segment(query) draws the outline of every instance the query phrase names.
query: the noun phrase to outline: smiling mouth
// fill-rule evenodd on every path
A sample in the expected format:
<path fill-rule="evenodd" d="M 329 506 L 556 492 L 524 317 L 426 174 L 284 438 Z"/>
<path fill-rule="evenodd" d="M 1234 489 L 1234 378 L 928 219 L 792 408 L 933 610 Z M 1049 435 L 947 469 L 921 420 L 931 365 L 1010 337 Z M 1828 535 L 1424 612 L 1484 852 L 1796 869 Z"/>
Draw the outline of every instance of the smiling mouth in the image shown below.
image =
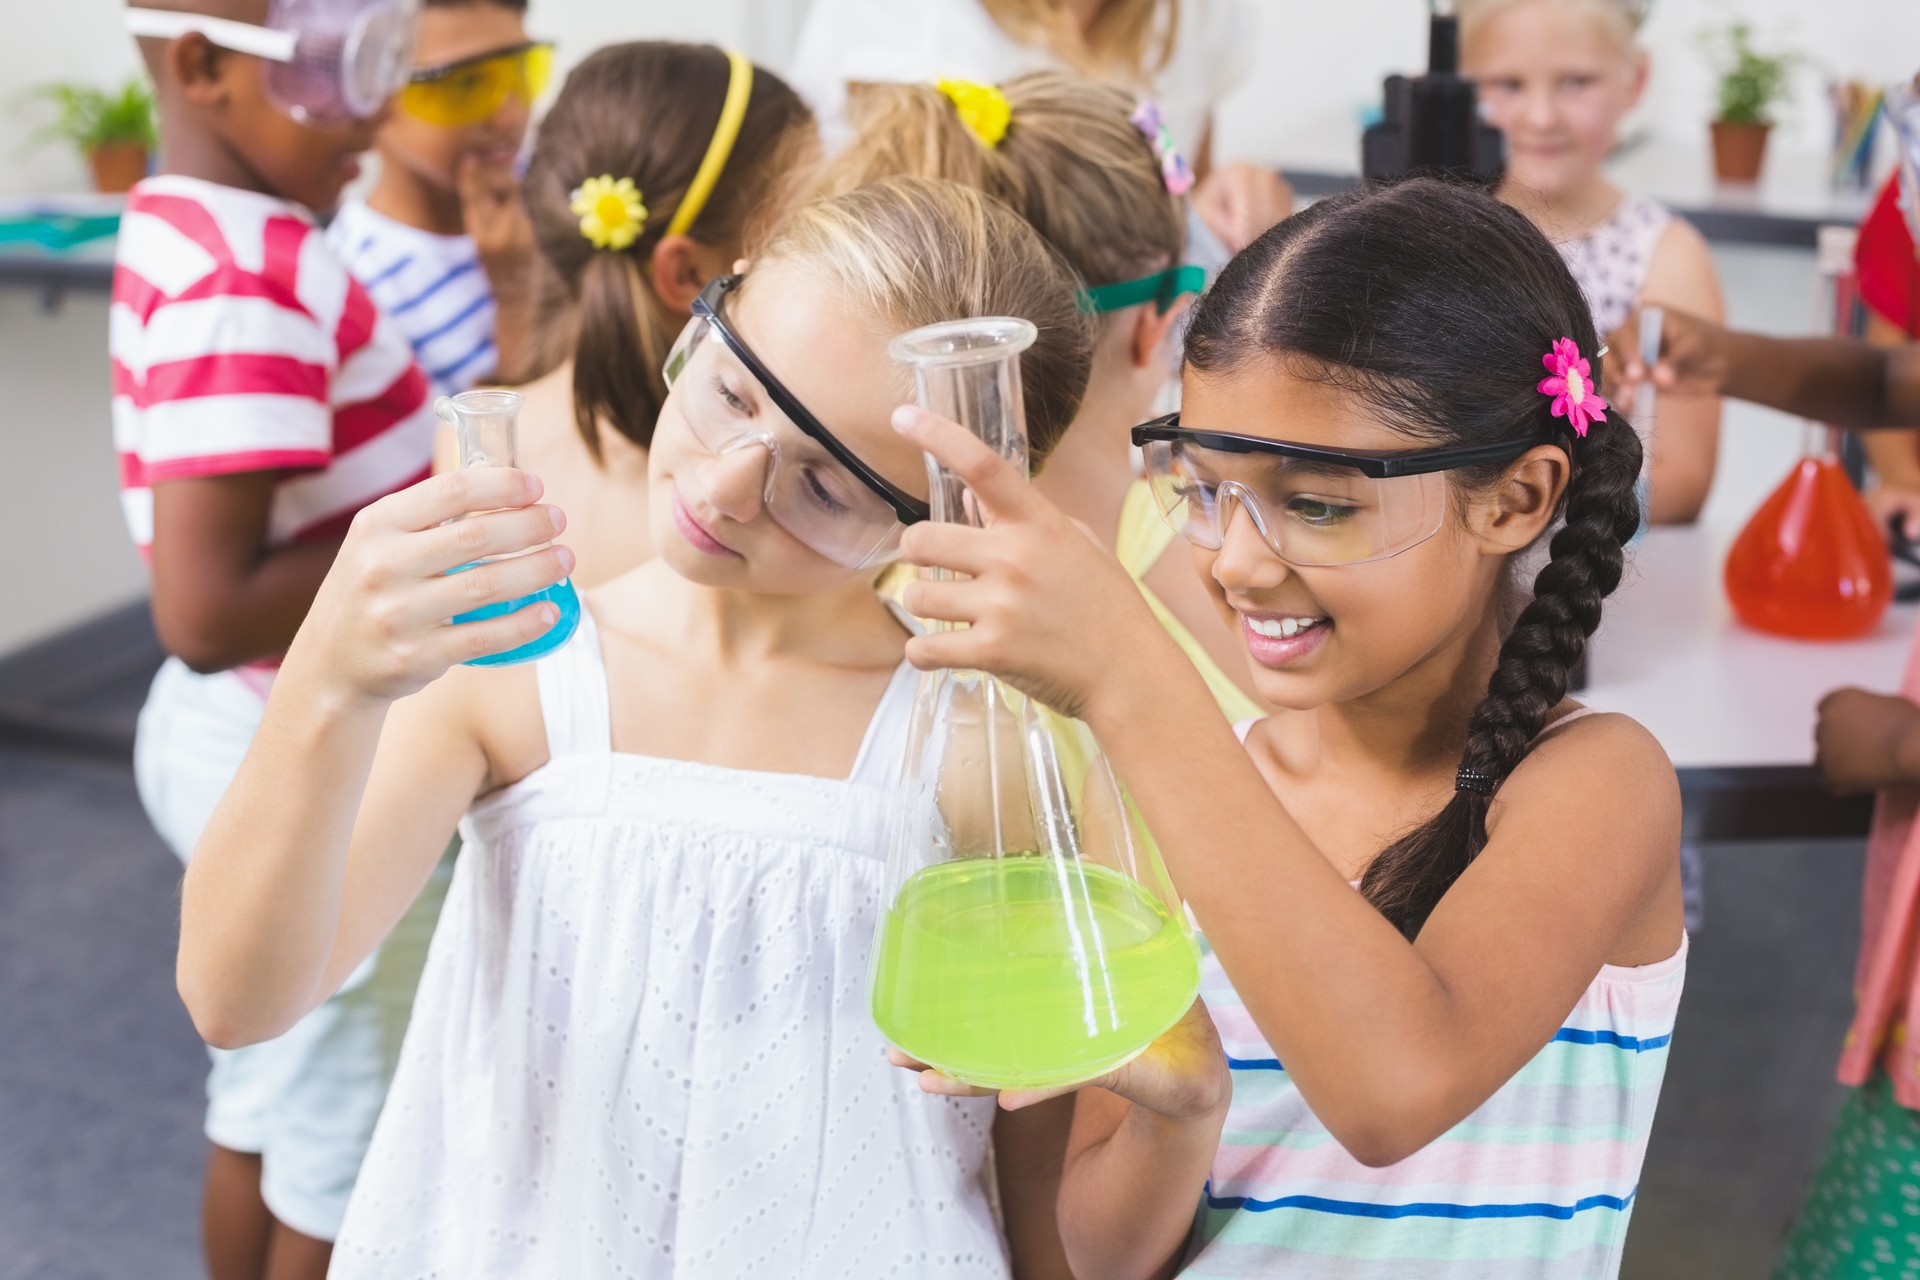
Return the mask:
<path fill-rule="evenodd" d="M 1248 615 L 1243 615 L 1248 630 L 1259 636 L 1270 639 L 1291 639 L 1303 632 L 1328 625 L 1329 621 L 1326 617 L 1303 616 L 1287 616 L 1268 618 L 1259 618 Z"/>

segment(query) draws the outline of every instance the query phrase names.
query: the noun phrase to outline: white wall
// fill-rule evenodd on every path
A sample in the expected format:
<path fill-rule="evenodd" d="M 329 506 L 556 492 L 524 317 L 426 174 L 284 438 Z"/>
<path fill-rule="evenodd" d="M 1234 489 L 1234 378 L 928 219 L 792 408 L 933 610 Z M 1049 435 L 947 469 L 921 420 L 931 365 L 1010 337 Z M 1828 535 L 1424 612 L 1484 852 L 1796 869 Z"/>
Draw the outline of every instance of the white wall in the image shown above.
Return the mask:
<path fill-rule="evenodd" d="M 1379 102 L 1381 81 L 1388 73 L 1422 70 L 1426 59 L 1426 0 L 1245 0 L 1261 17 L 1254 73 L 1222 110 L 1216 153 L 1302 167 L 1354 170 L 1358 159 L 1358 112 Z M 1655 0 L 1641 39 L 1652 55 L 1652 78 L 1645 100 L 1626 128 L 1663 143 L 1701 147 L 1713 103 L 1714 75 L 1696 36 L 1701 29 L 1739 17 L 1753 22 L 1762 45 L 1797 48 L 1810 60 L 1798 80 L 1795 100 L 1783 118 L 1779 143 L 1796 150 L 1825 149 L 1831 125 L 1823 87 L 1826 75 L 1891 83 L 1920 70 L 1920 5 L 1908 0 Z"/>

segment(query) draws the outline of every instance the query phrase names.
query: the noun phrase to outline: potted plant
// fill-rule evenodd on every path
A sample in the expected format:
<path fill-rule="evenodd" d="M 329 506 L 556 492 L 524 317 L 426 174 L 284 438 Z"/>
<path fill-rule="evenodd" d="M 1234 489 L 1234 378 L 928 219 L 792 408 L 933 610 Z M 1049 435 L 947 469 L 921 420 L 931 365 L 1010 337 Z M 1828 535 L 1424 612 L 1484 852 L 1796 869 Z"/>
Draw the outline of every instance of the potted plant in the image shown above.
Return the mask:
<path fill-rule="evenodd" d="M 1799 57 L 1790 53 L 1767 54 L 1754 49 L 1750 24 L 1737 21 L 1706 35 L 1720 71 L 1716 116 L 1710 125 L 1716 176 L 1721 182 L 1750 183 L 1757 181 L 1763 164 L 1767 139 L 1772 125 L 1772 108 L 1785 98 Z"/>
<path fill-rule="evenodd" d="M 135 76 L 116 92 L 81 84 L 63 83 L 44 84 L 30 91 L 32 97 L 53 107 L 54 118 L 34 139 L 40 142 L 62 141 L 73 146 L 87 159 L 97 191 L 123 193 L 147 174 L 149 157 L 157 143 L 153 93 L 142 78 Z"/>

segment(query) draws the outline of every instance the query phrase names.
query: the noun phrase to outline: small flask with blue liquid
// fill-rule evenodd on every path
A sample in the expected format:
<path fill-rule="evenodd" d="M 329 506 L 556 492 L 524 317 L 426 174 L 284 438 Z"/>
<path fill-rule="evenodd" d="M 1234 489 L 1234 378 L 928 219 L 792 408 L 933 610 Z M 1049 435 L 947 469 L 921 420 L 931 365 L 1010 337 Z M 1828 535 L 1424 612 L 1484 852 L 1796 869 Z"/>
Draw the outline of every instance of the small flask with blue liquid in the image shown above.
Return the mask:
<path fill-rule="evenodd" d="M 501 390 L 472 390 L 435 401 L 435 414 L 455 428 L 459 450 L 460 468 L 514 466 L 517 416 L 524 398 L 513 392 Z M 546 600 L 558 608 L 558 621 L 542 636 L 507 651 L 471 660 L 466 665 L 505 666 L 539 660 L 566 644 L 578 627 L 580 608 L 577 594 L 569 578 L 536 592 L 455 615 L 451 621 L 456 624 L 497 618 Z M 458 573 L 485 561 L 477 561 L 449 571 Z M 528 554 L 550 545 L 545 543 L 518 554 Z"/>

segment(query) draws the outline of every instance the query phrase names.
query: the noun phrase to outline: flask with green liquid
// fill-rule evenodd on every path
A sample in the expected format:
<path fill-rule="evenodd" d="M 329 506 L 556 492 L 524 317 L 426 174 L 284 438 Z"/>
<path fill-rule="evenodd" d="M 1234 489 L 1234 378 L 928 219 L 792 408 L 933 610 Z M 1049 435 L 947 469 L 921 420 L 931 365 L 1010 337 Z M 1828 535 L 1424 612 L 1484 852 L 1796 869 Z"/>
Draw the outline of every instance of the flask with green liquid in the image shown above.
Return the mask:
<path fill-rule="evenodd" d="M 1183 909 L 1143 829 L 1086 726 L 977 671 L 942 670 L 922 674 L 913 710 L 870 985 L 873 1015 L 882 1033 L 901 1050 L 955 1078 L 994 1089 L 1047 1087 L 1092 1079 L 1125 1062 L 1177 1021 L 1195 998 L 1200 967 Z M 891 355 L 914 370 L 920 405 L 962 424 L 1024 470 L 1028 461 L 1018 359 L 1036 333 L 1024 319 L 980 318 L 920 328 L 895 340 Z M 979 524 L 978 510 L 955 475 L 929 457 L 933 520 Z"/>

